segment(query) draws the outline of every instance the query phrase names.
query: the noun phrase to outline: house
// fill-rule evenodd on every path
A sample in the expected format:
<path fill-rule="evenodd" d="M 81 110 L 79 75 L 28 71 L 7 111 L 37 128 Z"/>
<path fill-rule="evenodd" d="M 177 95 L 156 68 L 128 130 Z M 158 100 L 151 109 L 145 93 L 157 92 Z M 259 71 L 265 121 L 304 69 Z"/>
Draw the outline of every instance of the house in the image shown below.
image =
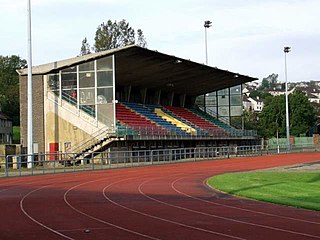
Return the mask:
<path fill-rule="evenodd" d="M 320 101 L 319 97 L 315 94 L 307 92 L 305 93 L 308 98 L 308 101 L 311 102 L 320 103 Z"/>
<path fill-rule="evenodd" d="M 248 111 L 261 112 L 264 106 L 264 104 L 262 100 L 257 97 L 256 98 L 248 97 L 245 94 L 243 97 L 243 103 L 244 109 L 246 109 Z"/>
<path fill-rule="evenodd" d="M 12 142 L 13 131 L 12 128 L 12 120 L 7 116 L 4 113 L 0 112 L 0 144 L 11 144 Z"/>

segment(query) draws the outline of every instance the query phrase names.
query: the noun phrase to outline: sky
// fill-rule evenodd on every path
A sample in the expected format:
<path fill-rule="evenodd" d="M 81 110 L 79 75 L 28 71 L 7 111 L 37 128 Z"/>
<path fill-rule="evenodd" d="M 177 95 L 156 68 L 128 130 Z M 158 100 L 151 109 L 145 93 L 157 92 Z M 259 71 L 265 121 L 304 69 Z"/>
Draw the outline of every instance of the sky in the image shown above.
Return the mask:
<path fill-rule="evenodd" d="M 31 0 L 32 12 L 32 58 L 34 66 L 72 57 L 79 55 L 82 40 L 86 37 L 93 47 L 95 31 L 100 24 L 109 20 L 118 21 L 125 19 L 135 30 L 142 29 L 146 38 L 149 49 L 154 50 L 200 63 L 205 63 L 205 34 L 204 21 L 208 20 L 212 21 L 212 27 L 207 30 L 208 65 L 261 79 L 273 73 L 279 74 L 279 81 L 283 82 L 285 78 L 285 55 L 282 49 L 286 46 L 290 46 L 292 51 L 287 54 L 288 82 L 320 80 L 320 18 L 319 14 L 320 0 L 157 0 L 36 0 Z M 27 0 L 0 0 L 0 55 L 18 55 L 27 60 Z"/>

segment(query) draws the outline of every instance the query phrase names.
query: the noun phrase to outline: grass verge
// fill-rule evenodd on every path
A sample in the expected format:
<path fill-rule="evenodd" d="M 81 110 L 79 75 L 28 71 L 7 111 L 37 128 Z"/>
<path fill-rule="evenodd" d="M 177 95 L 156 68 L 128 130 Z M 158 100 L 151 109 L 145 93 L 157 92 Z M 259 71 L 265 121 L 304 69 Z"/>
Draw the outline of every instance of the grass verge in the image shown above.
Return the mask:
<path fill-rule="evenodd" d="M 20 126 L 13 126 L 13 143 L 15 144 L 19 144 L 20 142 Z"/>
<path fill-rule="evenodd" d="M 297 173 L 287 172 L 251 172 L 247 173 L 233 173 L 214 176 L 208 180 L 208 184 L 212 187 L 224 192 L 231 194 L 263 201 L 279 204 L 320 211 L 320 173 L 309 173 L 301 172 Z"/>

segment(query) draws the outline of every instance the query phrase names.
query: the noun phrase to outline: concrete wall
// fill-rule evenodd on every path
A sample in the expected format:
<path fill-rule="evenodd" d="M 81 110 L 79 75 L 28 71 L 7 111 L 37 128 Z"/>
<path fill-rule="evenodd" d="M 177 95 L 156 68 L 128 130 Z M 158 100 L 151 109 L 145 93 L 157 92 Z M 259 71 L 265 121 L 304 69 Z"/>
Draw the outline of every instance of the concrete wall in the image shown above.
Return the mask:
<path fill-rule="evenodd" d="M 21 154 L 21 145 L 7 144 L 0 144 L 0 167 L 3 168 L 5 167 L 6 159 L 5 161 L 5 156 L 8 155 L 16 155 Z"/>
<path fill-rule="evenodd" d="M 64 119 L 55 113 L 49 111 L 46 115 L 46 129 L 45 127 L 46 135 L 46 152 L 49 152 L 49 143 L 59 143 L 59 151 L 65 152 L 71 150 L 73 146 L 80 143 L 86 139 L 90 138 L 90 135 L 80 128 L 71 123 L 71 122 Z"/>
<path fill-rule="evenodd" d="M 71 143 L 66 147 L 70 148 L 75 145 L 79 144 L 83 141 L 89 139 L 91 134 L 106 126 L 100 123 L 90 116 L 79 110 L 74 106 L 60 99 L 57 101 L 48 98 L 46 87 L 46 76 L 37 75 L 33 77 L 33 116 L 34 138 L 34 143 L 38 143 L 38 152 L 49 152 L 49 143 L 59 143 L 60 145 L 59 151 L 65 151 L 65 143 Z M 20 123 L 21 129 L 21 143 L 23 147 L 27 147 L 27 76 L 20 76 L 20 115 L 21 119 Z"/>
<path fill-rule="evenodd" d="M 34 139 L 34 143 L 38 143 L 39 152 L 43 152 L 45 149 L 44 126 L 44 92 L 43 75 L 33 75 L 33 115 Z M 21 143 L 25 148 L 28 145 L 27 140 L 27 76 L 20 76 L 20 115 L 21 137 Z"/>

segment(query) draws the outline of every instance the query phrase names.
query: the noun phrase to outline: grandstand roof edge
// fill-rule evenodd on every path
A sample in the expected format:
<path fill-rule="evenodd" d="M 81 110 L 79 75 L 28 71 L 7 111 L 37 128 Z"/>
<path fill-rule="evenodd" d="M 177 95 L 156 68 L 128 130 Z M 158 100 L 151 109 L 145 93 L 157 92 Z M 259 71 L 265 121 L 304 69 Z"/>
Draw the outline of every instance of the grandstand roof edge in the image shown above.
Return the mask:
<path fill-rule="evenodd" d="M 171 57 L 178 61 L 179 60 L 193 64 L 201 65 L 202 66 L 220 71 L 222 71 L 245 77 L 252 79 L 251 81 L 258 80 L 258 78 L 252 77 L 238 73 L 231 72 L 231 71 L 210 66 L 203 63 L 199 63 L 186 59 L 160 52 L 156 50 L 146 49 L 148 48 L 143 48 L 133 44 L 134 45 L 129 45 L 124 47 L 113 49 L 103 51 L 75 57 L 61 60 L 45 64 L 42 64 L 37 66 L 33 66 L 32 71 L 34 75 L 46 74 L 54 70 L 56 70 L 77 64 L 110 55 L 132 48 L 140 48 L 152 52 L 156 54 L 167 55 L 165 56 Z M 17 69 L 17 73 L 20 75 L 27 75 L 28 71 L 28 67 L 23 69 Z"/>
<path fill-rule="evenodd" d="M 150 89 L 156 89 L 194 96 L 196 96 L 233 86 L 256 80 L 255 78 L 226 70 L 221 69 L 171 55 L 133 45 L 130 45 L 125 47 L 114 49 L 104 51 L 76 57 L 32 67 L 33 75 L 42 75 L 51 73 L 72 66 L 104 57 L 114 55 L 116 63 L 116 67 L 117 85 L 122 85 L 141 86 Z M 28 69 L 17 69 L 19 75 L 24 76 L 28 74 Z"/>

